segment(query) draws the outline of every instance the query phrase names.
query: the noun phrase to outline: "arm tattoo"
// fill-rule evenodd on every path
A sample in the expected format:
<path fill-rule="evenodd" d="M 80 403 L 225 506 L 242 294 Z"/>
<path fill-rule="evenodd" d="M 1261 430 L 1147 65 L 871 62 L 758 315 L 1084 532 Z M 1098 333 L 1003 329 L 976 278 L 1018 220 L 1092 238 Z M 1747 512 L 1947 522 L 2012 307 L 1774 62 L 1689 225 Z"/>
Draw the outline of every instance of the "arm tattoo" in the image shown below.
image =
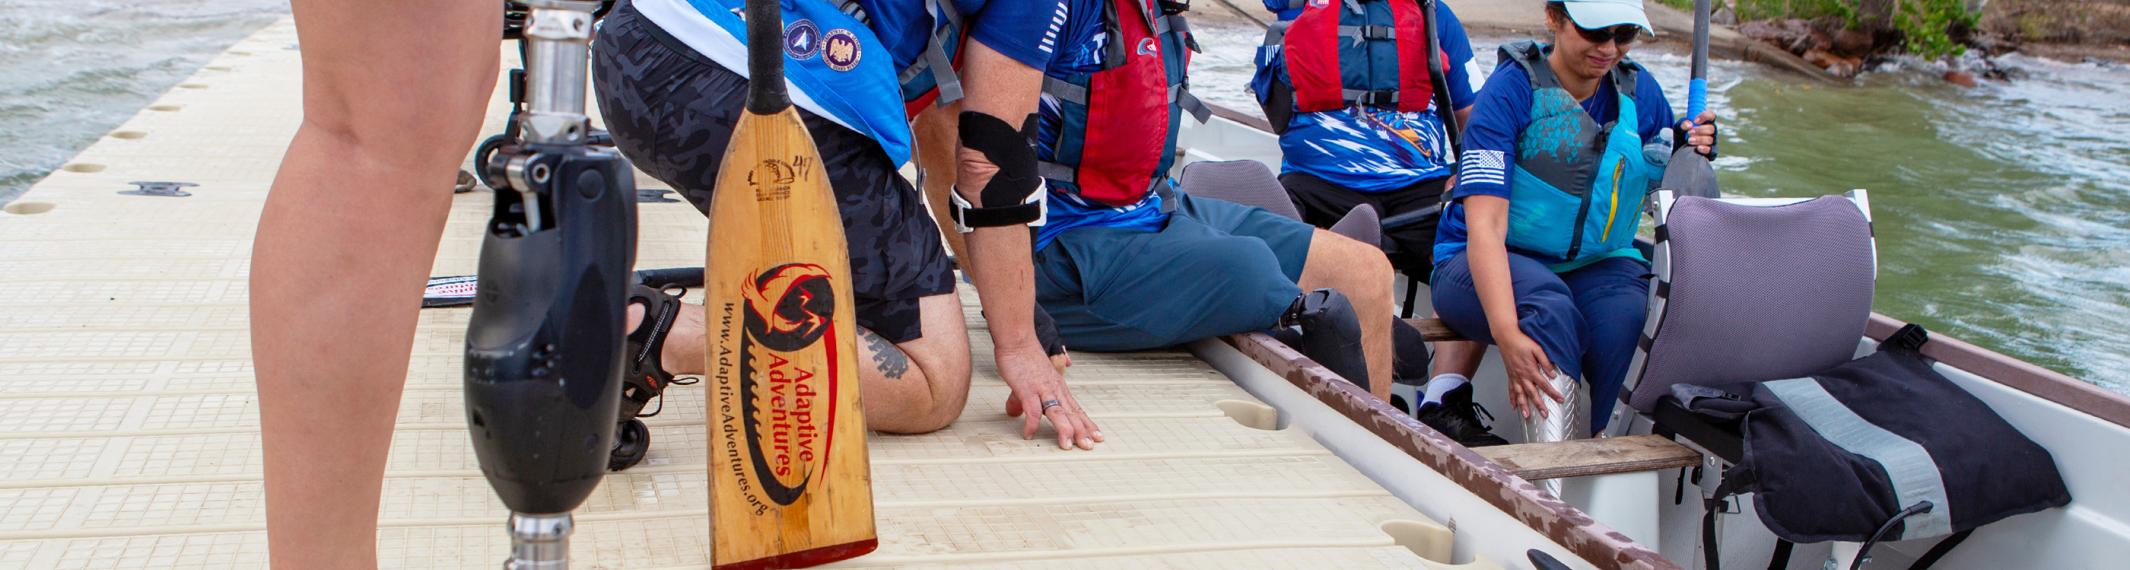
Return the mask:
<path fill-rule="evenodd" d="M 879 371 L 887 378 L 891 380 L 900 380 L 906 373 L 909 366 L 908 356 L 896 346 L 873 332 L 861 328 L 859 332 L 860 336 L 873 350 L 873 358 Z"/>

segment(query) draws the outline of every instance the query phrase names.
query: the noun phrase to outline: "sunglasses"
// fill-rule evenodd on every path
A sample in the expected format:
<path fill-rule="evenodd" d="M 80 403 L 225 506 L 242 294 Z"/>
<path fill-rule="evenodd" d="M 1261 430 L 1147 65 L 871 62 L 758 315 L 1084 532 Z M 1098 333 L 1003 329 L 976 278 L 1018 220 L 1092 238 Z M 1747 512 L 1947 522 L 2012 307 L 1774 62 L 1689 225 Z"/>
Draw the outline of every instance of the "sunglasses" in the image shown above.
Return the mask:
<path fill-rule="evenodd" d="M 1571 24 L 1585 41 L 1595 44 L 1615 43 L 1622 47 L 1630 46 L 1641 36 L 1641 28 L 1634 25 L 1623 25 L 1600 29 L 1590 29 Z"/>

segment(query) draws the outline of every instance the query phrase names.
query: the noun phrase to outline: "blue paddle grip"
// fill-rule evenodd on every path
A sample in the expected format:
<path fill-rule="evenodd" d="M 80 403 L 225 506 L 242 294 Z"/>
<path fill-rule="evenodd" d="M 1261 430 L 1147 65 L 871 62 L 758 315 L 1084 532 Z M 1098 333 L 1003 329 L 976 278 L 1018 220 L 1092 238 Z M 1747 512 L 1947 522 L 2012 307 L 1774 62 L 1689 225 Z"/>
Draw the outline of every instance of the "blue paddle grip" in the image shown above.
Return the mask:
<path fill-rule="evenodd" d="M 1695 78 L 1690 80 L 1689 91 L 1689 105 L 1687 117 L 1687 121 L 1694 121 L 1707 109 L 1707 80 L 1703 78 Z"/>

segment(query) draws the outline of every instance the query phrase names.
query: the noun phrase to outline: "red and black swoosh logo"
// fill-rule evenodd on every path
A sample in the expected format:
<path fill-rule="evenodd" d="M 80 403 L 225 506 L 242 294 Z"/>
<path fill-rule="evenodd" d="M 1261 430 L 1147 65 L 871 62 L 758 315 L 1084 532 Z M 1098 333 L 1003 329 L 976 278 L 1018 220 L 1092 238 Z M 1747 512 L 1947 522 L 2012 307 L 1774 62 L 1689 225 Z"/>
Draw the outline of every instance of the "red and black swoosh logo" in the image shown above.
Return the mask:
<path fill-rule="evenodd" d="M 819 341 L 832 330 L 835 307 L 831 278 L 825 268 L 810 264 L 784 264 L 762 272 L 742 291 L 745 297 L 744 334 L 741 341 L 740 386 L 744 429 L 752 471 L 765 497 L 779 505 L 791 505 L 804 495 L 816 468 L 825 462 L 832 425 L 834 352 Z"/>

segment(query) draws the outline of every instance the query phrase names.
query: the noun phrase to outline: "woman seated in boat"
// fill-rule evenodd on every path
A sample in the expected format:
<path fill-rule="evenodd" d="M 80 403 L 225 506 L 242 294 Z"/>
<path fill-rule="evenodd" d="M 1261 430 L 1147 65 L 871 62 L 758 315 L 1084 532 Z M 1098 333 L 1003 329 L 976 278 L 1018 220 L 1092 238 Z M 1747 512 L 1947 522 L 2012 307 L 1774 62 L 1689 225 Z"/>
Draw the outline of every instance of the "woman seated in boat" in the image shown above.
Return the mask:
<path fill-rule="evenodd" d="M 1678 122 L 1654 78 L 1625 55 L 1644 32 L 1653 33 L 1640 0 L 1567 0 L 1545 5 L 1551 43 L 1521 42 L 1502 46 L 1499 66 L 1481 90 L 1465 137 L 1459 179 L 1438 231 L 1432 297 L 1436 311 L 1450 327 L 1471 338 L 1499 346 L 1508 371 L 1510 402 L 1525 418 L 1527 441 L 1551 441 L 1593 434 L 1605 428 L 1645 320 L 1650 266 L 1633 244 L 1644 198 L 1659 180 L 1676 136 L 1708 156 L 1714 144 L 1713 113 Z M 1578 378 L 1589 387 L 1588 406 L 1576 393 Z M 1580 409 L 1590 413 L 1587 427 L 1574 423 Z"/>
<path fill-rule="evenodd" d="M 1383 230 L 1382 246 L 1396 271 L 1428 281 L 1433 271 L 1432 251 L 1439 216 L 1433 215 L 1450 183 L 1454 158 L 1450 125 L 1468 121 L 1479 71 L 1467 33 L 1447 2 L 1434 2 L 1433 18 L 1390 2 L 1312 4 L 1293 0 L 1263 0 L 1282 23 L 1258 51 L 1257 72 L 1250 84 L 1269 120 L 1280 135 L 1281 182 L 1306 223 L 1329 229 L 1360 204 L 1371 205 L 1382 217 L 1421 216 L 1421 221 Z M 1468 383 L 1484 355 L 1484 347 L 1470 341 L 1437 342 L 1428 379 L 1397 376 L 1400 383 L 1424 381 L 1424 394 L 1411 410 L 1420 421 L 1469 447 L 1505 444 L 1478 416 Z M 1371 36 L 1360 31 L 1365 27 L 1408 29 L 1433 24 L 1437 47 L 1432 63 L 1421 53 L 1428 38 L 1420 34 Z M 1424 69 L 1418 77 L 1367 70 Z"/>

